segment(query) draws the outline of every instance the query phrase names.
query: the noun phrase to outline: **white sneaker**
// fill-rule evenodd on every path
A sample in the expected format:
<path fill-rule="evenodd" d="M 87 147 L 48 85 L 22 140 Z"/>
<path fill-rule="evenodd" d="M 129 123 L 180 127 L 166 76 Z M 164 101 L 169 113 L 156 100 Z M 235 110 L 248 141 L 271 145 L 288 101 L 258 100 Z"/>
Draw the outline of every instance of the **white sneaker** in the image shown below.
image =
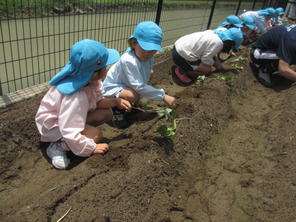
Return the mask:
<path fill-rule="evenodd" d="M 66 151 L 61 148 L 58 143 L 54 142 L 52 144 L 51 142 L 46 151 L 46 152 L 49 158 L 51 158 L 53 166 L 58 169 L 66 169 L 68 166 L 70 162 L 66 154 Z"/>

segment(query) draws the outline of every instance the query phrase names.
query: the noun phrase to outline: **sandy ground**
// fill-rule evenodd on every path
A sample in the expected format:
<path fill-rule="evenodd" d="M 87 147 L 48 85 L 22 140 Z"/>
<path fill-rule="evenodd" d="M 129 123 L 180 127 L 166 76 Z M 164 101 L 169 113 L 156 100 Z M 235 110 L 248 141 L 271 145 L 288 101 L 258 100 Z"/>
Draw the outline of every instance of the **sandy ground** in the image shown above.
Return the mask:
<path fill-rule="evenodd" d="M 171 122 L 159 118 L 152 113 L 134 113 L 132 117 L 136 120 L 128 129 L 120 130 L 107 125 L 102 126 L 105 138 L 111 148 L 109 152 L 103 156 L 92 156 L 88 158 L 78 158 L 71 155 L 72 167 L 66 171 L 60 171 L 53 168 L 44 154 L 45 144 L 39 144 L 39 136 L 34 123 L 34 117 L 43 94 L 0 110 L 0 181 L 0 221 L 56 221 L 71 209 L 62 221 L 131 222 L 251 222 L 294 222 L 296 217 L 295 119 L 296 91 L 294 85 L 283 82 L 274 89 L 264 88 L 254 77 L 247 61 L 236 63 L 244 67 L 243 71 L 236 72 L 230 71 L 220 75 L 233 77 L 233 82 L 229 85 L 213 76 L 205 79 L 203 83 L 184 88 L 177 85 L 171 80 L 170 69 L 172 62 L 169 54 L 164 54 L 157 59 L 163 62 L 155 66 L 155 74 L 152 81 L 153 86 L 164 88 L 168 93 L 177 97 L 178 103 L 176 108 L 177 118 L 181 118 L 177 123 L 176 139 L 170 140 L 164 139 L 156 132 L 156 128 L 163 124 L 170 126 Z M 247 57 L 247 49 L 243 49 L 242 55 Z M 151 103 L 156 106 L 165 106 L 161 103 Z M 227 62 L 229 68 L 233 63 Z"/>

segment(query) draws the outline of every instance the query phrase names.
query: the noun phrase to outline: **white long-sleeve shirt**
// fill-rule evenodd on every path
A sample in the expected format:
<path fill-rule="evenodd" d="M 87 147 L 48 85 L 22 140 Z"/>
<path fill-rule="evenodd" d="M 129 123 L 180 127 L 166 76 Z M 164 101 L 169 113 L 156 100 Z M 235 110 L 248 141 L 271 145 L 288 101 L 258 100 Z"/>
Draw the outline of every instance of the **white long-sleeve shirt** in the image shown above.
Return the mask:
<path fill-rule="evenodd" d="M 130 51 L 132 52 L 127 52 L 122 55 L 119 61 L 110 68 L 103 83 L 105 97 L 116 97 L 122 89 L 126 88 L 130 88 L 134 90 L 143 98 L 154 100 L 163 100 L 165 93 L 163 89 L 159 89 L 155 88 L 148 84 L 150 78 L 153 65 L 155 59 L 151 59 L 145 62 L 140 61 L 135 55 L 134 51 Z"/>
<path fill-rule="evenodd" d="M 96 109 L 96 103 L 103 98 L 102 95 L 102 85 L 101 81 L 92 81 L 89 85 L 70 95 L 65 95 L 59 92 L 55 87 L 51 87 L 42 100 L 39 108 L 35 117 L 36 124 L 39 132 L 41 135 L 41 141 L 46 142 L 55 142 L 62 138 L 74 154 L 80 156 L 90 156 L 96 148 L 96 144 L 93 139 L 88 138 L 80 133 L 85 129 L 86 120 L 88 112 Z"/>
<path fill-rule="evenodd" d="M 215 56 L 221 51 L 223 47 L 223 43 L 219 36 L 215 34 L 213 30 L 207 30 L 205 31 L 192 33 L 181 37 L 174 44 L 177 52 L 181 56 L 186 60 L 191 62 L 196 61 L 200 59 L 204 64 L 210 65 L 210 66 L 214 64 L 214 56 Z"/>

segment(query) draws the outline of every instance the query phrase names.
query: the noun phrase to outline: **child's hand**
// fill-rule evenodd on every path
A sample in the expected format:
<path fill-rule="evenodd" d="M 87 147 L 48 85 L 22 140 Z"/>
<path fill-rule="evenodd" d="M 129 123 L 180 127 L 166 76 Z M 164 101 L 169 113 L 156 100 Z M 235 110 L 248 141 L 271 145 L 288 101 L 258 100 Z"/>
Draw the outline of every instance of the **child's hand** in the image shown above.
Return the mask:
<path fill-rule="evenodd" d="M 169 106 L 175 105 L 176 101 L 175 97 L 169 96 L 170 95 L 165 95 L 164 98 L 164 102 L 169 105 L 171 105 Z"/>
<path fill-rule="evenodd" d="M 109 145 L 105 143 L 101 143 L 96 145 L 96 149 L 94 150 L 93 154 L 103 154 L 107 152 L 109 148 Z"/>
<path fill-rule="evenodd" d="M 121 98 L 117 98 L 117 105 L 116 105 L 119 109 L 123 109 L 127 111 L 130 111 L 132 106 L 130 102 L 127 100 Z"/>
<path fill-rule="evenodd" d="M 236 53 L 232 51 L 231 50 L 230 55 L 235 57 L 236 55 Z"/>

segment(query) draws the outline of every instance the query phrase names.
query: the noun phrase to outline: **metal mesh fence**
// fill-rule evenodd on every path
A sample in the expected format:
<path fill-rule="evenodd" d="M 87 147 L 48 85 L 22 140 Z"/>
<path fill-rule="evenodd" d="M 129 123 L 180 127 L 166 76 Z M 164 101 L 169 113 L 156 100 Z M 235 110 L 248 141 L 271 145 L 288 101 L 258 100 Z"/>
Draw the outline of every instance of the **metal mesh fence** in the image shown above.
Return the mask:
<path fill-rule="evenodd" d="M 86 38 L 94 39 L 102 42 L 108 47 L 115 48 L 122 52 L 127 46 L 126 41 L 137 23 L 144 20 L 154 20 L 157 6 L 157 0 L 149 1 L 136 1 L 131 4 L 130 1 L 59 1 L 58 5 L 54 0 L 40 1 L 36 1 L 35 5 L 29 5 L 30 1 L 14 1 L 15 4 L 11 5 L 11 0 L 6 0 L 5 3 L 7 9 L 6 16 L 1 18 L 0 49 L 3 53 L 0 60 L 0 73 L 2 94 L 25 88 L 34 85 L 46 82 L 67 63 L 68 59 L 69 49 L 73 43 Z"/>
<path fill-rule="evenodd" d="M 125 0 L 6 0 L 0 0 L 0 50 L 2 54 L 0 58 L 0 96 L 14 91 L 49 81 L 51 77 L 59 71 L 68 61 L 70 48 L 73 43 L 86 38 L 94 39 L 103 43 L 108 47 L 116 49 L 122 53 L 127 47 L 127 39 L 132 33 L 134 28 L 139 22 L 147 20 L 155 21 L 157 16 L 160 16 L 160 25 L 164 32 L 163 47 L 171 45 L 181 36 L 193 32 L 207 29 L 210 14 L 214 0 L 195 1 L 191 0 L 184 1 L 170 0 L 165 1 L 153 0 L 135 0 L 131 1 Z M 240 9 L 261 8 L 265 1 L 248 0 L 246 1 L 235 1 L 225 2 L 219 1 L 216 5 L 211 24 L 212 29 L 223 21 L 227 15 L 236 13 L 238 2 L 241 2 Z M 157 11 L 159 2 L 163 3 L 161 11 Z"/>

